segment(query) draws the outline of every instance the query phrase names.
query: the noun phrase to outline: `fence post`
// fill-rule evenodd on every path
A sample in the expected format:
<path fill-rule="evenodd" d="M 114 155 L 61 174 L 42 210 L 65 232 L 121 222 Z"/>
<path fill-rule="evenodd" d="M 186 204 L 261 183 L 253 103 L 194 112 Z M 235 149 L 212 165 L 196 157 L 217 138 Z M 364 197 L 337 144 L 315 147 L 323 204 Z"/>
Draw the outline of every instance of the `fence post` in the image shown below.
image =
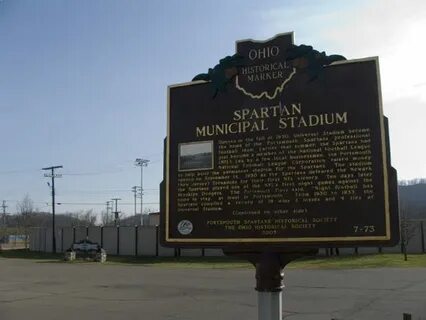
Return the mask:
<path fill-rule="evenodd" d="M 37 239 L 38 237 L 37 245 L 37 249 L 36 251 L 40 252 L 41 250 L 41 228 L 38 228 L 37 233 Z"/>
<path fill-rule="evenodd" d="M 158 257 L 159 255 L 159 226 L 157 225 L 155 226 L 156 236 L 155 235 L 156 243 L 156 251 L 155 256 Z"/>
<path fill-rule="evenodd" d="M 120 253 L 120 249 L 119 251 L 120 245 L 120 228 L 121 227 L 117 226 L 117 247 L 116 254 L 119 255 Z"/>
<path fill-rule="evenodd" d="M 44 252 L 47 252 L 47 228 L 45 228 L 44 231 Z"/>
<path fill-rule="evenodd" d="M 135 225 L 135 256 L 139 255 L 138 254 L 138 227 L 139 226 Z"/>
<path fill-rule="evenodd" d="M 101 248 L 103 248 L 103 232 L 104 228 L 102 225 L 100 232 L 101 230 Z"/>
<path fill-rule="evenodd" d="M 61 252 L 64 252 L 64 229 L 62 226 L 61 231 Z"/>
<path fill-rule="evenodd" d="M 420 225 L 421 237 L 421 241 L 422 253 L 425 253 L 425 245 L 424 228 L 424 221 L 420 221 Z"/>

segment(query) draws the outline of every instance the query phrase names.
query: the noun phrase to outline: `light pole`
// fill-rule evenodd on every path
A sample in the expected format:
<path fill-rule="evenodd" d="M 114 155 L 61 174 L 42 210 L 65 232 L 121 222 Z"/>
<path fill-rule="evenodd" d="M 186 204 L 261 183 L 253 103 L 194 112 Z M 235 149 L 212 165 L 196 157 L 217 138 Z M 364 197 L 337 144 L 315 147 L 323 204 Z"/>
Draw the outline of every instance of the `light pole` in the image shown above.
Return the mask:
<path fill-rule="evenodd" d="M 118 211 L 118 200 L 122 200 L 119 198 L 114 198 L 110 200 L 115 201 L 115 207 L 114 218 L 115 226 L 118 226 L 119 220 L 119 215 L 120 211 Z"/>
<path fill-rule="evenodd" d="M 143 225 L 143 167 L 147 167 L 149 162 L 149 160 L 140 158 L 137 158 L 135 161 L 135 165 L 141 167 L 141 176 L 140 195 L 141 199 L 140 208 L 141 220 L 140 224 Z"/>
<path fill-rule="evenodd" d="M 110 222 L 109 210 L 110 208 L 110 203 L 112 203 L 112 201 L 106 201 L 106 214 L 104 218 L 103 219 L 102 224 L 104 225 L 108 225 Z"/>
<path fill-rule="evenodd" d="M 6 200 L 3 200 L 2 204 L 3 214 L 2 218 L 4 219 L 2 219 L 3 223 L 2 222 L 4 228 L 5 226 L 6 228 L 6 209 L 8 206 L 6 204 Z"/>
<path fill-rule="evenodd" d="M 47 170 L 52 172 L 50 173 L 45 173 L 44 176 L 47 177 L 51 177 L 52 185 L 51 187 L 52 191 L 52 241 L 52 253 L 56 253 L 56 245 L 55 224 L 55 177 L 59 178 L 63 176 L 60 174 L 55 174 L 54 170 L 56 169 L 63 168 L 63 166 L 52 166 L 50 167 L 42 168 L 42 170 Z"/>

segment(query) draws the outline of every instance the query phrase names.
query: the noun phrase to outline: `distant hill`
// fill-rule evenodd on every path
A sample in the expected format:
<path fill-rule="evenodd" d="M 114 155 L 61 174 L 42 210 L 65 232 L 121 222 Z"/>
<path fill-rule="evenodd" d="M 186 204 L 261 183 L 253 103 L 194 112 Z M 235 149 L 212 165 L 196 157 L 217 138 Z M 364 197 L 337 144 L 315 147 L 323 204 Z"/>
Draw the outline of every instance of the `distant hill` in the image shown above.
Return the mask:
<path fill-rule="evenodd" d="M 87 221 L 83 221 L 69 214 L 55 214 L 55 221 L 56 227 L 84 226 L 88 225 Z M 52 223 L 52 214 L 45 212 L 35 212 L 31 214 L 31 218 L 28 222 L 31 227 L 51 227 Z M 10 227 L 19 227 L 21 224 L 19 215 L 7 215 L 7 225 Z"/>
<path fill-rule="evenodd" d="M 399 185 L 399 194 L 400 206 L 401 210 L 407 210 L 407 215 L 409 218 L 426 219 L 426 185 L 425 181 L 420 183 L 412 184 Z"/>

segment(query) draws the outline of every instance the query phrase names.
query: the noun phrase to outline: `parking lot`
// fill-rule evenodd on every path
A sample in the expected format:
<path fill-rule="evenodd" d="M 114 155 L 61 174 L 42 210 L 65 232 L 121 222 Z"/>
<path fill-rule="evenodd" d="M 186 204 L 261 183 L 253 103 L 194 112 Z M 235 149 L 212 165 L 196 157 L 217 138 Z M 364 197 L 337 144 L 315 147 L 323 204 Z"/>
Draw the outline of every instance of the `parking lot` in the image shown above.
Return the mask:
<path fill-rule="evenodd" d="M 59 319 L 63 320 L 76 319 L 196 319 L 211 320 L 242 319 L 246 320 L 257 319 L 257 294 L 254 290 L 254 269 L 220 269 L 170 268 L 135 265 L 101 265 L 93 263 L 82 263 L 74 264 L 0 258 L 0 320 L 31 319 Z M 404 269 L 307 270 L 288 269 L 285 276 L 284 311 L 285 319 L 294 320 L 367 319 L 402 319 L 403 312 L 412 313 L 415 320 L 426 319 L 426 269 L 422 268 Z"/>

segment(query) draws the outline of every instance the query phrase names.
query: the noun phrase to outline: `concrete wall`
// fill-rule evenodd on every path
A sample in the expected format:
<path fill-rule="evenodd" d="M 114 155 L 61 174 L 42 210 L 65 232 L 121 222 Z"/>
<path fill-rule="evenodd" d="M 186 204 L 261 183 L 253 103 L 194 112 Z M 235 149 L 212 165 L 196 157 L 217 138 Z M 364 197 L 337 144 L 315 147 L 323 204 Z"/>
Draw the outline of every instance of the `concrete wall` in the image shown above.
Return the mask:
<path fill-rule="evenodd" d="M 392 247 L 383 247 L 382 250 L 383 253 L 400 253 L 402 252 L 401 248 L 401 244 L 399 242 L 396 246 Z"/>
<path fill-rule="evenodd" d="M 44 244 L 45 250 L 43 251 L 48 252 L 52 252 L 52 238 L 51 229 L 46 229 L 45 234 Z"/>
<path fill-rule="evenodd" d="M 44 245 L 46 229 L 44 228 L 32 228 L 30 232 L 30 240 L 29 247 L 30 251 L 45 251 L 45 245 Z"/>
<path fill-rule="evenodd" d="M 63 238 L 62 234 L 63 232 L 62 228 L 58 228 L 57 230 L 56 237 L 56 244 L 57 252 L 63 252 Z"/>
<path fill-rule="evenodd" d="M 115 227 L 104 227 L 103 230 L 103 247 L 106 251 L 108 255 L 116 255 L 117 253 L 117 228 Z"/>
<path fill-rule="evenodd" d="M 41 235 L 42 243 L 41 245 L 45 248 L 43 251 L 48 252 L 52 252 L 52 240 L 53 242 L 52 235 L 52 229 L 50 228 L 46 228 L 44 234 Z M 56 252 L 61 252 L 62 243 L 61 238 L 61 231 L 58 227 L 55 234 L 56 240 L 55 238 L 56 246 Z"/>
<path fill-rule="evenodd" d="M 155 227 L 147 226 L 143 226 L 138 228 L 138 255 L 147 256 L 155 256 L 156 254 L 156 229 Z"/>
<path fill-rule="evenodd" d="M 224 256 L 222 249 L 211 249 L 208 248 L 204 249 L 204 255 L 207 257 L 211 256 L 214 257 L 220 256 Z"/>
<path fill-rule="evenodd" d="M 122 255 L 135 255 L 136 246 L 135 245 L 136 241 L 135 234 L 135 227 L 120 227 L 119 230 L 119 254 Z"/>
<path fill-rule="evenodd" d="M 89 227 L 88 230 L 89 236 L 89 240 L 96 243 L 101 244 L 101 233 L 102 229 L 99 227 Z"/>
<path fill-rule="evenodd" d="M 153 213 L 149 214 L 149 225 L 152 226 L 158 226 L 160 223 L 160 217 L 159 213 Z"/>
<path fill-rule="evenodd" d="M 72 246 L 73 242 L 73 228 L 62 228 L 63 236 L 63 247 L 64 251 L 68 250 Z"/>
<path fill-rule="evenodd" d="M 159 244 L 158 243 L 158 248 L 159 256 L 166 257 L 171 257 L 175 256 L 175 249 L 173 248 L 164 247 Z"/>
<path fill-rule="evenodd" d="M 200 249 L 181 249 L 180 255 L 183 257 L 198 257 L 202 256 L 202 250 Z"/>
<path fill-rule="evenodd" d="M 88 229 L 89 240 L 101 244 L 108 254 L 113 255 L 135 255 L 136 251 L 138 256 L 166 256 L 171 257 L 176 255 L 180 250 L 180 256 L 187 257 L 202 256 L 202 249 L 183 249 L 178 250 L 161 246 L 159 242 L 157 227 L 144 225 L 137 228 L 133 227 L 119 227 L 119 239 L 117 239 L 117 227 L 78 227 L 74 229 L 70 227 L 66 228 L 58 228 L 56 234 L 56 244 L 57 252 L 65 251 L 70 248 L 73 242 L 86 239 L 86 233 Z M 30 243 L 30 250 L 37 251 L 51 252 L 52 234 L 50 228 L 34 228 L 31 230 Z M 421 221 L 412 221 L 413 225 L 411 238 L 408 245 L 408 253 L 423 253 L 426 243 L 422 244 L 426 239 L 422 239 L 421 232 L 421 223 L 425 226 L 426 223 Z M 379 247 L 370 247 L 368 248 L 358 247 L 358 254 L 364 254 L 379 253 Z M 222 249 L 204 249 L 204 256 L 223 256 Z M 401 244 L 396 245 L 398 246 L 381 248 L 383 253 L 401 253 Z M 339 248 L 340 255 L 351 255 L 355 253 L 355 248 L 351 247 L 347 248 Z M 319 251 L 319 255 L 326 255 L 326 249 L 322 247 Z M 117 244 L 119 244 L 119 254 L 117 251 Z"/>
<path fill-rule="evenodd" d="M 86 239 L 87 229 L 86 227 L 75 227 L 75 242 L 78 242 Z"/>
<path fill-rule="evenodd" d="M 411 253 L 412 252 L 420 252 L 422 251 L 421 230 L 421 225 L 422 221 L 413 221 L 409 223 L 408 234 L 408 239 L 407 252 Z"/>

